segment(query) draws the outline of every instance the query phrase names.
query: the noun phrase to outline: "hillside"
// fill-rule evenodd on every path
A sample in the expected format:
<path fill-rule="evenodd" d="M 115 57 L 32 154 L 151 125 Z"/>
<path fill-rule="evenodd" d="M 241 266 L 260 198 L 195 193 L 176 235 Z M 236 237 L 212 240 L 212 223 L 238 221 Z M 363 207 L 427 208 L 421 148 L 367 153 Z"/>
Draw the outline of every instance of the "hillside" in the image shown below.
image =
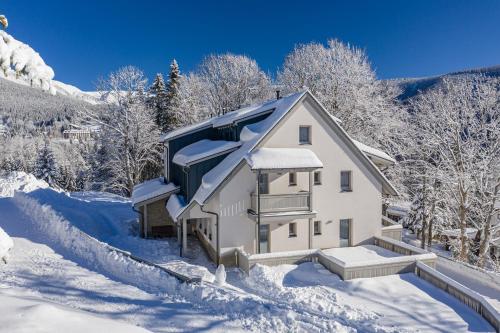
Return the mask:
<path fill-rule="evenodd" d="M 389 82 L 397 85 L 402 91 L 402 92 L 399 98 L 403 101 L 413 97 L 420 91 L 425 91 L 436 87 L 446 78 L 462 78 L 478 76 L 500 77 L 500 65 L 488 67 L 466 70 L 449 73 L 437 76 L 418 78 L 405 78 L 389 80 Z"/>

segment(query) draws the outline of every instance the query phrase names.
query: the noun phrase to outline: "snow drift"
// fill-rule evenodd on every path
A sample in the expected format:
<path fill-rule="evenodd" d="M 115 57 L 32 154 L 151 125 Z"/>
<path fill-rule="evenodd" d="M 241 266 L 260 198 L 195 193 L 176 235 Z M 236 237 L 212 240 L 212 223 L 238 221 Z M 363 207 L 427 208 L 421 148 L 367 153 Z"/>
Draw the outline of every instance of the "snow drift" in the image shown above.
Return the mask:
<path fill-rule="evenodd" d="M 7 262 L 8 252 L 14 245 L 13 242 L 9 235 L 0 227 L 0 261 L 2 261 Z"/>
<path fill-rule="evenodd" d="M 17 191 L 21 191 L 26 193 L 31 192 L 38 189 L 44 189 L 50 187 L 45 181 L 37 179 L 36 177 L 31 174 L 19 171 L 15 171 L 8 174 L 4 177 L 3 176 L 0 188 L 0 197 L 13 197 L 16 190 Z"/>

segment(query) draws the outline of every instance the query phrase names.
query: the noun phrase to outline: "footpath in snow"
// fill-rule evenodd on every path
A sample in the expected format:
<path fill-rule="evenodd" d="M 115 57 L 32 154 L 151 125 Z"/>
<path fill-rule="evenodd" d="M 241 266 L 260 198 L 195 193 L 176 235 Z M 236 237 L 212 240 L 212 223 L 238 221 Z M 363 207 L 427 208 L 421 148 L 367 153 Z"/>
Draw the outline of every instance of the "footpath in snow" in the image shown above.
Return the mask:
<path fill-rule="evenodd" d="M 192 331 L 317 332 L 448 332 L 493 331 L 481 317 L 449 295 L 410 274 L 368 279 L 360 279 L 344 282 L 318 264 L 284 265 L 274 267 L 256 266 L 247 277 L 235 269 L 228 270 L 227 283 L 220 286 L 211 283 L 215 267 L 207 262 L 202 252 L 195 251 L 189 262 L 177 255 L 177 244 L 163 240 L 144 240 L 136 236 L 135 217 L 128 200 L 109 194 L 88 192 L 69 194 L 26 183 L 33 179 L 18 176 L 19 184 L 11 180 L 9 193 L 0 199 L 0 225 L 14 241 L 8 264 L 0 266 L 0 298 L 13 302 L 14 307 L 24 303 L 16 298 L 26 299 L 41 310 L 29 315 L 35 318 L 42 313 L 55 313 L 68 310 L 77 317 L 82 310 L 92 317 L 138 326 L 154 332 Z M 200 284 L 183 284 L 157 268 L 138 263 L 125 256 L 107 250 L 107 243 L 162 264 L 205 273 L 208 281 Z M 20 193 L 12 193 L 15 188 L 25 190 Z"/>

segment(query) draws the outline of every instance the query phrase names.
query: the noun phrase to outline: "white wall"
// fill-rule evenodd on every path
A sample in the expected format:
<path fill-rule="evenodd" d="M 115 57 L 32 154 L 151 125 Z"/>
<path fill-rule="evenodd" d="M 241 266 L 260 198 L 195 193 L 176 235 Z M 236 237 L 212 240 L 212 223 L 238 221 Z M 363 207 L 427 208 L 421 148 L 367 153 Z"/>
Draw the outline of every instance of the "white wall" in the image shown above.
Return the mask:
<path fill-rule="evenodd" d="M 352 218 L 352 240 L 354 245 L 367 241 L 374 235 L 380 235 L 381 226 L 380 221 L 381 213 L 382 186 L 357 159 L 319 114 L 307 98 L 304 102 L 300 104 L 274 129 L 274 133 L 263 142 L 262 147 L 279 148 L 285 147 L 294 148 L 306 148 L 312 150 L 324 164 L 324 168 L 320 170 L 322 174 L 322 185 L 313 185 L 313 209 L 317 212 L 317 216 L 314 220 L 322 221 L 322 235 L 313 237 L 313 248 L 335 247 L 339 245 L 339 219 Z M 341 170 L 350 170 L 352 174 L 352 192 L 340 193 L 340 174 Z M 300 124 L 311 126 L 311 145 L 299 145 L 299 128 Z M 273 183 L 272 193 L 287 193 L 292 188 L 288 186 L 288 175 L 284 174 L 281 181 Z M 305 173 L 299 179 L 297 188 L 308 189 Z"/>

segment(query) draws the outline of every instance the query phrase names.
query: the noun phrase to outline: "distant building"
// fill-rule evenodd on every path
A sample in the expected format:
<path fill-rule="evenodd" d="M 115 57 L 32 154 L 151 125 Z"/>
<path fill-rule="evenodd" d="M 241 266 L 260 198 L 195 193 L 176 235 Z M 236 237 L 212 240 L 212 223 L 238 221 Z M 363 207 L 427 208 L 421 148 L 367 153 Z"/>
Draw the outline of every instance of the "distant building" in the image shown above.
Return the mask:
<path fill-rule="evenodd" d="M 100 126 L 96 125 L 92 125 L 86 124 L 82 125 L 70 124 L 70 129 L 63 131 L 63 138 L 66 139 L 82 141 L 87 141 L 93 138 L 100 130 Z"/>

